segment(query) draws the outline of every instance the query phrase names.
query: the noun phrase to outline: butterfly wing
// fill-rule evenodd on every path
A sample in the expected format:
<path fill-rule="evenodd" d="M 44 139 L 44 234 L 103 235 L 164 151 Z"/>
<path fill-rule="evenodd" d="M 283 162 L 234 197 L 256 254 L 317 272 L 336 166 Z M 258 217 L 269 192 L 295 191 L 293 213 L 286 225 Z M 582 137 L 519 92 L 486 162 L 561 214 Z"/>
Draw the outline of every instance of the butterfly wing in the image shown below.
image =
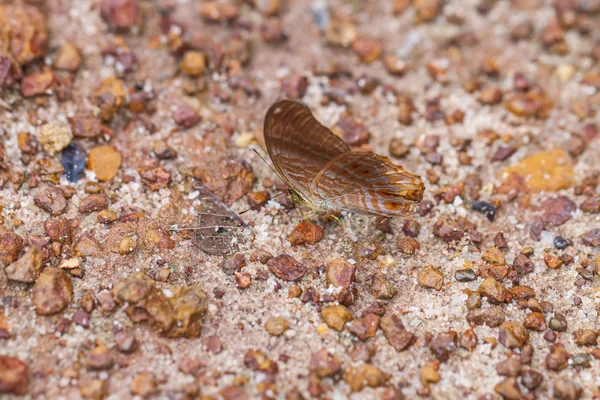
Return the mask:
<path fill-rule="evenodd" d="M 425 187 L 420 177 L 391 162 L 389 158 L 377 155 L 371 152 L 350 152 L 338 156 L 322 169 L 313 181 L 311 187 L 314 199 L 321 208 L 337 208 L 352 212 L 374 214 L 389 216 L 402 215 L 413 208 L 415 204 L 422 199 Z"/>
<path fill-rule="evenodd" d="M 264 126 L 264 137 L 268 153 L 279 175 L 289 187 L 296 191 L 306 200 L 310 200 L 310 193 L 309 186 L 316 176 L 331 160 L 340 155 L 351 151 L 350 147 L 341 139 L 320 123 L 312 114 L 309 108 L 300 102 L 288 100 L 282 100 L 272 105 L 266 114 Z"/>

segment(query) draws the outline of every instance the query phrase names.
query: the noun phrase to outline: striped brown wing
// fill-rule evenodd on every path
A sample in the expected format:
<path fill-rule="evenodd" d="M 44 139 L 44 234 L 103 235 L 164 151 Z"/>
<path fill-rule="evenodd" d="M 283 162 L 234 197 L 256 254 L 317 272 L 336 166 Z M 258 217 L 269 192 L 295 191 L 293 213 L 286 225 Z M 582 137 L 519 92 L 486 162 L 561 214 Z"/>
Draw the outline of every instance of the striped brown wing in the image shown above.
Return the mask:
<path fill-rule="evenodd" d="M 414 204 L 422 199 L 425 187 L 420 177 L 391 162 L 389 158 L 377 155 L 371 152 L 349 152 L 341 155 L 332 160 L 315 178 L 311 186 L 313 197 L 316 204 L 324 208 L 335 208 L 358 213 L 365 213 L 389 216 L 402 215 L 414 208 Z"/>
<path fill-rule="evenodd" d="M 310 194 L 309 185 L 320 171 L 334 158 L 351 150 L 347 144 L 319 122 L 312 114 L 309 108 L 302 103 L 289 100 L 282 100 L 272 105 L 266 114 L 264 126 L 264 135 L 268 153 L 278 173 L 288 186 L 297 192 L 306 200 L 310 200 Z"/>

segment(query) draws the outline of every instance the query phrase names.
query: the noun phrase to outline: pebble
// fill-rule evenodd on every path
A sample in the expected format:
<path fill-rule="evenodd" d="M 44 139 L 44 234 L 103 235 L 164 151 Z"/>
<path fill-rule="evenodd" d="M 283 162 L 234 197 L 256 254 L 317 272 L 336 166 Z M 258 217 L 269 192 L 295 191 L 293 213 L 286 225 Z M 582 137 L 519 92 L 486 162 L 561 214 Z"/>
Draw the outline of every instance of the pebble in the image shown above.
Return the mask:
<path fill-rule="evenodd" d="M 54 267 L 46 267 L 37 279 L 33 288 L 32 302 L 38 315 L 50 315 L 55 314 L 61 311 L 73 301 L 73 289 L 70 277 L 62 269 Z"/>
<path fill-rule="evenodd" d="M 40 128 L 39 137 L 40 142 L 45 151 L 52 154 L 60 151 L 67 147 L 72 140 L 73 136 L 69 127 L 50 124 L 45 124 Z"/>
<path fill-rule="evenodd" d="M 54 216 L 60 215 L 64 213 L 67 207 L 68 203 L 63 192 L 59 188 L 55 187 L 48 187 L 39 191 L 34 198 L 34 204 L 51 215 Z"/>
<path fill-rule="evenodd" d="M 418 275 L 418 283 L 423 287 L 428 288 L 432 288 L 438 291 L 441 290 L 444 282 L 444 276 L 440 270 L 432 266 L 425 266 L 419 270 Z"/>
<path fill-rule="evenodd" d="M 64 168 L 64 172 L 69 182 L 77 183 L 84 173 L 87 159 L 87 155 L 84 149 L 76 143 L 71 143 L 62 151 L 61 158 L 61 164 Z"/>
<path fill-rule="evenodd" d="M 122 159 L 121 153 L 114 147 L 110 145 L 104 145 L 93 148 L 89 153 L 88 158 L 88 168 L 96 174 L 96 178 L 100 181 L 112 181 L 116 175 L 121 165 Z"/>
<path fill-rule="evenodd" d="M 323 319 L 329 328 L 342 332 L 346 323 L 353 320 L 353 316 L 345 306 L 339 305 L 337 306 L 331 306 L 323 308 L 321 312 Z"/>

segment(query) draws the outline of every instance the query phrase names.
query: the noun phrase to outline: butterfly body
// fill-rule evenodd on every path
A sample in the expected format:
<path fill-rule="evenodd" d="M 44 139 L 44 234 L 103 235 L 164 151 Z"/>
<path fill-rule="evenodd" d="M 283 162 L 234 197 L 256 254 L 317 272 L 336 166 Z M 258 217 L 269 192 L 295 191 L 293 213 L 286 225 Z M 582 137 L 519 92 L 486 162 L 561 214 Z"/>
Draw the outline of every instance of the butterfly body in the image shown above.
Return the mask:
<path fill-rule="evenodd" d="M 301 103 L 289 100 L 282 100 L 271 106 L 266 115 L 264 131 L 267 150 L 278 174 L 293 192 L 292 197 L 298 196 L 311 208 L 316 211 L 344 210 L 357 213 L 383 215 L 387 216 L 402 215 L 414 209 L 416 203 L 422 199 L 424 186 L 420 177 L 395 164 L 388 158 L 366 151 L 353 151 L 344 141 L 318 122 L 309 109 Z"/>

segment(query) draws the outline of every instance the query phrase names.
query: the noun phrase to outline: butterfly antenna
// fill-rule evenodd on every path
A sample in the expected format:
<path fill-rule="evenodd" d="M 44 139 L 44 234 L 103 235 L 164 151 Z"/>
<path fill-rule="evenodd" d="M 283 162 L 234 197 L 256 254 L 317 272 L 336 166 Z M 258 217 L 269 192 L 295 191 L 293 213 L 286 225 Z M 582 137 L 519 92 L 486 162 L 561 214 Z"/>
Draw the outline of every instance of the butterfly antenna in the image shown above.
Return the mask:
<path fill-rule="evenodd" d="M 241 215 L 251 210 L 260 208 L 262 206 L 268 202 L 268 201 L 276 198 L 282 195 L 287 193 L 287 191 L 281 191 L 281 192 L 272 197 L 253 206 L 245 210 L 240 212 L 238 215 Z"/>
<path fill-rule="evenodd" d="M 278 177 L 279 175 L 279 174 L 265 159 L 256 149 L 253 149 L 253 150 L 263 161 Z"/>

